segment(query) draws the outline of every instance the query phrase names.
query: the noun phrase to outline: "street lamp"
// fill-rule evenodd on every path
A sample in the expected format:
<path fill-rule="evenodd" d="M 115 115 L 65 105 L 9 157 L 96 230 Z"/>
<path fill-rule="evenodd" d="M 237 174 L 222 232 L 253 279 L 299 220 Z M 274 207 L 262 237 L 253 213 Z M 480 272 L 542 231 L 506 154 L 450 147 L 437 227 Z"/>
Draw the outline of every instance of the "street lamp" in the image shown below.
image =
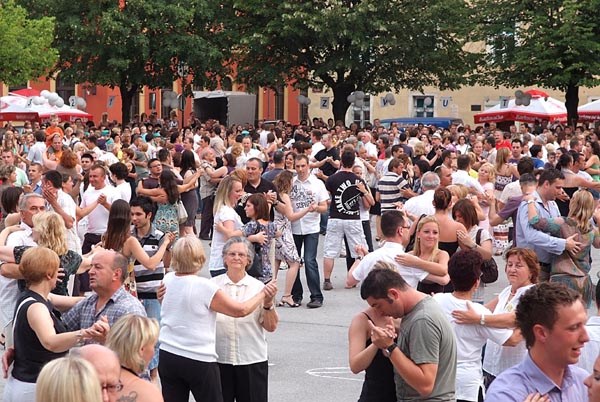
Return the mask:
<path fill-rule="evenodd" d="M 181 112 L 181 128 L 185 127 L 184 126 L 184 112 L 186 101 L 185 90 L 185 86 L 187 83 L 187 79 L 189 72 L 189 66 L 184 61 L 179 61 L 177 65 L 177 73 L 179 77 L 180 77 L 182 81 L 181 86 L 181 96 L 179 105 L 178 105 Z"/>

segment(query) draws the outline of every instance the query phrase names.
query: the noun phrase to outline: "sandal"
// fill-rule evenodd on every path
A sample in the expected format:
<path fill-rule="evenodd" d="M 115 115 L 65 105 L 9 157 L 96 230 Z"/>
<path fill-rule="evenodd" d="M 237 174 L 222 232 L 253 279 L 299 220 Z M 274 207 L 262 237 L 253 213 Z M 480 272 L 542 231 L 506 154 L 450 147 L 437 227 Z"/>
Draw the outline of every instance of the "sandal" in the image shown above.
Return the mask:
<path fill-rule="evenodd" d="M 284 295 L 281 299 L 277 305 L 279 307 L 288 306 L 286 307 L 295 308 L 300 307 L 300 303 L 298 303 L 294 301 L 291 298 L 291 295 Z M 291 303 L 289 300 L 290 298 L 291 300 Z M 287 299 L 288 299 L 288 300 L 284 300 Z"/>

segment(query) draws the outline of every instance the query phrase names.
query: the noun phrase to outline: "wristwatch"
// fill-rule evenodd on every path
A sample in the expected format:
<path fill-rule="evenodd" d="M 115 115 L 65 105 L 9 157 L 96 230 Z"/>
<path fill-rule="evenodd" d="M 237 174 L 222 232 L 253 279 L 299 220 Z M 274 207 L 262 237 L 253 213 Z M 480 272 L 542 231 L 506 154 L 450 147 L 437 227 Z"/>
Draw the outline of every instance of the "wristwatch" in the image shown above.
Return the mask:
<path fill-rule="evenodd" d="M 269 307 L 263 306 L 263 309 L 269 311 L 273 310 L 275 309 L 275 305 L 273 304 Z"/>
<path fill-rule="evenodd" d="M 535 200 L 528 200 L 526 203 L 529 205 L 530 204 L 535 203 Z"/>
<path fill-rule="evenodd" d="M 392 343 L 391 345 L 383 349 L 382 350 L 383 355 L 388 358 L 390 358 L 393 351 L 393 350 L 397 348 L 397 344 L 396 343 Z"/>

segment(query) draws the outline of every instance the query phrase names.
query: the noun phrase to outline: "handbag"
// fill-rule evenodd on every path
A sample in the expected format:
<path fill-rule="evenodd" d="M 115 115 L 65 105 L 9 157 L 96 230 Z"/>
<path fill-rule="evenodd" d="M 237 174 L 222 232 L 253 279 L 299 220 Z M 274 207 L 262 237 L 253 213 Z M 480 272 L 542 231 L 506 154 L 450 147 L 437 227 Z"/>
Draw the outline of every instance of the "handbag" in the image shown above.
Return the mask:
<path fill-rule="evenodd" d="M 483 261 L 481 269 L 482 272 L 481 277 L 481 281 L 485 284 L 490 284 L 495 282 L 498 278 L 499 273 L 498 272 L 498 268 L 496 263 L 493 257 L 491 259 Z M 481 231 L 484 229 L 479 229 L 476 235 L 476 244 L 480 246 L 481 235 Z"/>
<path fill-rule="evenodd" d="M 252 262 L 249 266 L 247 270 L 247 274 L 255 278 L 259 278 L 262 277 L 262 271 L 263 273 L 262 264 L 262 245 L 257 243 L 252 243 L 254 250 L 254 258 Z M 257 221 L 256 231 L 253 233 L 255 234 L 259 233 L 261 229 L 261 225 Z"/>
<path fill-rule="evenodd" d="M 178 220 L 180 224 L 182 224 L 186 222 L 188 218 L 188 214 L 181 200 L 179 200 L 176 205 L 177 205 L 177 210 Z"/>

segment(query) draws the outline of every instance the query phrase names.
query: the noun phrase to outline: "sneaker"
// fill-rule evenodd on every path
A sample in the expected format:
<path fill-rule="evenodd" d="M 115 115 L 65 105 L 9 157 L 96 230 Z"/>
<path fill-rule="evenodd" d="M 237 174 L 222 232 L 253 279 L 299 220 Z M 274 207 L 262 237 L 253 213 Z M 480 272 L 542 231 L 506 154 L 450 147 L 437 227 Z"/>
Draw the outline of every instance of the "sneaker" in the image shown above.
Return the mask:
<path fill-rule="evenodd" d="M 308 303 L 307 302 L 307 307 L 312 309 L 317 308 L 318 308 L 322 307 L 323 303 L 323 301 L 319 300 L 313 300 Z"/>
<path fill-rule="evenodd" d="M 333 288 L 332 284 L 330 280 L 325 280 L 323 286 L 323 290 L 324 290 L 328 291 L 333 289 Z"/>

